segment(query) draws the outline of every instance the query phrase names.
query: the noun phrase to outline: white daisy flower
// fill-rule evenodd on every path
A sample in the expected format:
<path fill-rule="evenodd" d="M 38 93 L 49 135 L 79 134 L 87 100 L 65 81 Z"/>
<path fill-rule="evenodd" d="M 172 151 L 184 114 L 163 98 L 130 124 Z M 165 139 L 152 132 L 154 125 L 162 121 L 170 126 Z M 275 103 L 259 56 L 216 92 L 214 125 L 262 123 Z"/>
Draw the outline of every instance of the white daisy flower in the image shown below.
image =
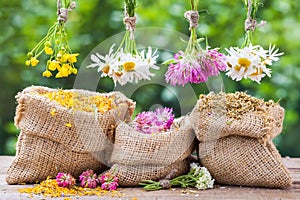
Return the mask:
<path fill-rule="evenodd" d="M 247 78 L 247 76 L 253 74 L 251 73 L 255 73 L 255 66 L 259 65 L 260 60 L 259 55 L 255 54 L 255 50 L 256 46 L 250 46 L 242 49 L 230 47 L 230 49 L 224 49 L 228 52 L 227 61 L 228 66 L 226 70 L 227 72 L 226 74 L 232 78 L 234 80 L 239 81 L 243 78 Z"/>
<path fill-rule="evenodd" d="M 155 75 L 149 71 L 149 67 L 148 63 L 139 56 L 137 55 L 133 55 L 129 53 L 124 54 L 120 55 L 119 68 L 118 70 L 113 72 L 113 74 L 112 78 L 114 79 L 116 85 L 116 82 L 119 82 L 120 85 L 124 85 L 128 82 L 137 82 L 144 79 L 146 80 L 150 80 L 150 76 L 151 77 Z"/>
<path fill-rule="evenodd" d="M 253 46 L 251 45 L 242 49 L 235 47 L 231 47 L 225 50 L 230 54 L 227 57 L 227 61 L 228 65 L 227 70 L 227 75 L 231 77 L 234 80 L 238 81 L 243 78 L 247 79 L 248 78 L 260 84 L 261 79 L 266 76 L 271 77 L 271 69 L 266 66 L 271 65 L 273 61 L 278 61 L 280 56 L 284 53 L 278 53 L 278 49 L 275 50 L 275 45 L 270 45 L 269 50 L 264 50 L 260 45 Z"/>
<path fill-rule="evenodd" d="M 260 84 L 261 79 L 267 75 L 269 77 L 271 77 L 271 69 L 267 68 L 265 65 L 261 65 L 257 67 L 256 66 L 255 72 L 247 76 L 247 78 L 251 79 L 251 80 L 256 82 Z"/>
<path fill-rule="evenodd" d="M 283 52 L 279 53 L 278 54 L 279 49 L 277 48 L 275 51 L 275 45 L 271 46 L 273 45 L 270 44 L 268 53 L 265 61 L 268 65 L 272 65 L 272 61 L 276 61 L 275 62 L 279 60 L 279 58 L 278 57 L 283 55 L 284 54 Z"/>
<path fill-rule="evenodd" d="M 155 69 L 159 69 L 159 67 L 155 65 L 158 55 L 156 55 L 157 51 L 152 52 L 152 49 L 149 45 L 147 53 L 145 51 L 139 52 L 135 55 L 131 53 L 124 53 L 123 47 L 116 53 L 113 48 L 114 46 L 113 44 L 109 51 L 109 53 L 104 56 L 97 53 L 91 55 L 91 59 L 94 63 L 86 67 L 89 68 L 98 67 L 98 72 L 102 72 L 101 76 L 108 76 L 114 80 L 115 86 L 117 82 L 121 85 L 125 85 L 128 82 L 136 82 L 136 83 L 140 80 L 150 80 L 150 77 L 154 76 L 154 74 L 150 72 L 150 68 Z"/>
<path fill-rule="evenodd" d="M 115 56 L 113 48 L 115 45 L 116 44 L 112 45 L 109 51 L 109 53 L 104 56 L 100 55 L 99 53 L 93 54 L 91 55 L 91 59 L 94 63 L 88 66 L 87 67 L 87 68 L 91 68 L 98 67 L 98 72 L 102 72 L 101 76 L 111 76 L 113 71 L 117 68 L 118 64 L 118 58 Z"/>
<path fill-rule="evenodd" d="M 156 64 L 156 59 L 160 56 L 158 55 L 157 54 L 157 48 L 152 54 L 152 49 L 149 45 L 148 47 L 148 50 L 146 54 L 144 49 L 142 52 L 141 50 L 140 56 L 143 60 L 147 62 L 151 69 L 152 68 L 157 70 L 160 68 L 154 64 Z"/>

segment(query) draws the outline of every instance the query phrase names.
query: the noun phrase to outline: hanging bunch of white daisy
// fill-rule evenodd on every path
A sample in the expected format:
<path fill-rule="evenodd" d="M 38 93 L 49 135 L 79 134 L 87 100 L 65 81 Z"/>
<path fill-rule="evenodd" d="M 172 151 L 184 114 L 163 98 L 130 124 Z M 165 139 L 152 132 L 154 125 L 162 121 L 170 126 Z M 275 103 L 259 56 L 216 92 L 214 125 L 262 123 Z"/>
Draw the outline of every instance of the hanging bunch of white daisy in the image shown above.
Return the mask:
<path fill-rule="evenodd" d="M 272 65 L 272 63 L 279 60 L 279 56 L 283 55 L 283 53 L 278 53 L 278 49 L 275 50 L 275 45 L 270 45 L 269 50 L 264 50 L 261 46 L 257 45 L 253 46 L 250 44 L 249 46 L 242 48 L 235 47 L 231 47 L 228 49 L 224 49 L 228 52 L 227 59 L 227 65 L 226 74 L 234 80 L 239 81 L 244 78 L 246 79 L 248 78 L 260 84 L 261 79 L 266 76 L 271 77 L 271 69 L 267 67 Z"/>
<path fill-rule="evenodd" d="M 150 46 L 146 50 L 138 51 L 135 41 L 134 34 L 136 23 L 135 9 L 137 5 L 136 0 L 125 0 L 124 13 L 124 23 L 126 26 L 126 30 L 125 35 L 121 43 L 115 52 L 114 49 L 115 44 L 111 46 L 108 54 L 104 55 L 97 53 L 91 55 L 91 61 L 95 62 L 86 67 L 91 68 L 98 67 L 98 72 L 100 72 L 102 77 L 109 77 L 113 79 L 115 84 L 115 86 L 117 82 L 121 85 L 124 85 L 129 82 L 136 82 L 136 83 L 140 80 L 149 80 L 155 75 L 149 71 L 150 69 L 154 69 L 158 70 L 160 68 L 156 64 L 156 60 L 158 57 L 156 49 L 154 52 Z"/>
<path fill-rule="evenodd" d="M 239 81 L 244 78 L 244 80 L 248 78 L 255 82 L 260 83 L 261 79 L 266 76 L 271 77 L 272 70 L 267 67 L 271 66 L 275 62 L 279 60 L 279 56 L 283 55 L 283 53 L 278 53 L 279 49 L 275 49 L 275 45 L 270 45 L 268 50 L 264 50 L 264 48 L 259 45 L 252 45 L 252 34 L 255 29 L 264 25 L 267 22 L 262 21 L 258 24 L 255 18 L 256 13 L 258 8 L 260 4 L 260 0 L 244 0 L 244 3 L 247 9 L 247 18 L 245 22 L 245 26 L 246 36 L 242 48 L 235 47 L 231 47 L 228 49 L 224 49 L 228 52 L 227 59 L 227 63 L 226 74 L 234 80 Z"/>

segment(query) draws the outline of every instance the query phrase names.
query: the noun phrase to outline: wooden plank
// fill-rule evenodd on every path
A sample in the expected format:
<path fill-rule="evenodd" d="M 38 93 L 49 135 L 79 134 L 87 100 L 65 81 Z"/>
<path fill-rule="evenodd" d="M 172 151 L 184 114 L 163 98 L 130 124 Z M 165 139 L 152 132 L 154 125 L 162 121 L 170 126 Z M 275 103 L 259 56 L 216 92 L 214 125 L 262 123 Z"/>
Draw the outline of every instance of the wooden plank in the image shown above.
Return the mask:
<path fill-rule="evenodd" d="M 278 189 L 256 188 L 246 187 L 224 186 L 216 186 L 217 188 L 201 191 L 194 189 L 184 189 L 178 188 L 170 190 L 164 190 L 149 192 L 144 191 L 140 188 L 123 188 L 119 190 L 126 195 L 120 198 L 116 197 L 104 197 L 91 196 L 79 197 L 84 200 L 109 199 L 121 199 L 132 200 L 135 198 L 140 200 L 143 199 L 147 200 L 160 199 L 174 200 L 181 199 L 226 199 L 224 200 L 238 199 L 300 199 L 300 158 L 284 158 L 283 161 L 290 171 L 293 178 L 293 183 L 292 187 L 285 189 Z M 21 194 L 18 192 L 18 188 L 29 187 L 32 185 L 7 185 L 5 181 L 5 173 L 13 159 L 13 157 L 7 156 L 0 156 L 0 199 L 22 199 L 26 200 L 30 199 L 28 194 Z M 35 195 L 33 199 L 52 199 L 50 198 L 43 198 Z"/>

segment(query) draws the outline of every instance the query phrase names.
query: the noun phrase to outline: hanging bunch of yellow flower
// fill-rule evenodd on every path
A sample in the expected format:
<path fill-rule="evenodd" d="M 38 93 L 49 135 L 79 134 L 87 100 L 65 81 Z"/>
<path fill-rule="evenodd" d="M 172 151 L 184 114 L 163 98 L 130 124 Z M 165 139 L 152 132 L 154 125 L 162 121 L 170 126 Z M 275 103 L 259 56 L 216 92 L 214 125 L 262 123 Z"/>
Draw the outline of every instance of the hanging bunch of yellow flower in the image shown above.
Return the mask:
<path fill-rule="evenodd" d="M 73 54 L 68 44 L 68 36 L 65 29 L 65 23 L 68 17 L 68 12 L 72 10 L 76 7 L 76 3 L 69 0 L 63 0 L 62 3 L 58 0 L 58 20 L 49 30 L 46 36 L 27 54 L 28 58 L 24 63 L 28 66 L 37 66 L 39 62 L 38 57 L 43 53 L 50 56 L 47 62 L 45 71 L 41 74 L 45 77 L 52 77 L 56 72 L 55 78 L 60 78 L 67 77 L 72 74 L 77 74 L 77 70 L 74 65 L 77 61 L 78 52 Z"/>

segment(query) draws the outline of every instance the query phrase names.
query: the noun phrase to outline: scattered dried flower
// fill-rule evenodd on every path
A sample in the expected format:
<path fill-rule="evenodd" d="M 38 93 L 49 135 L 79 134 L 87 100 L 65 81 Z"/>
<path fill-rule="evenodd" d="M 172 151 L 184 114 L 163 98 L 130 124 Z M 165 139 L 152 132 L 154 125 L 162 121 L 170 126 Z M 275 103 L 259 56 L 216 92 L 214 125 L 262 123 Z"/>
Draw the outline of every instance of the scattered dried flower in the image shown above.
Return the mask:
<path fill-rule="evenodd" d="M 58 176 L 57 174 L 56 179 L 58 186 L 63 187 L 67 187 L 69 188 L 73 186 L 74 184 L 75 186 L 76 180 L 75 181 L 74 177 L 69 174 L 65 173 L 58 173 Z"/>
<path fill-rule="evenodd" d="M 112 190 L 117 190 L 118 185 L 119 186 L 118 182 L 118 178 L 112 174 L 110 173 L 106 173 L 102 175 L 100 179 L 101 181 L 101 188 L 105 190 L 111 191 Z"/>
<path fill-rule="evenodd" d="M 80 175 L 79 180 L 80 181 L 82 182 L 79 184 L 83 187 L 94 188 L 96 188 L 100 181 L 99 180 L 97 176 L 93 171 L 94 170 L 88 170 L 84 172 Z"/>

